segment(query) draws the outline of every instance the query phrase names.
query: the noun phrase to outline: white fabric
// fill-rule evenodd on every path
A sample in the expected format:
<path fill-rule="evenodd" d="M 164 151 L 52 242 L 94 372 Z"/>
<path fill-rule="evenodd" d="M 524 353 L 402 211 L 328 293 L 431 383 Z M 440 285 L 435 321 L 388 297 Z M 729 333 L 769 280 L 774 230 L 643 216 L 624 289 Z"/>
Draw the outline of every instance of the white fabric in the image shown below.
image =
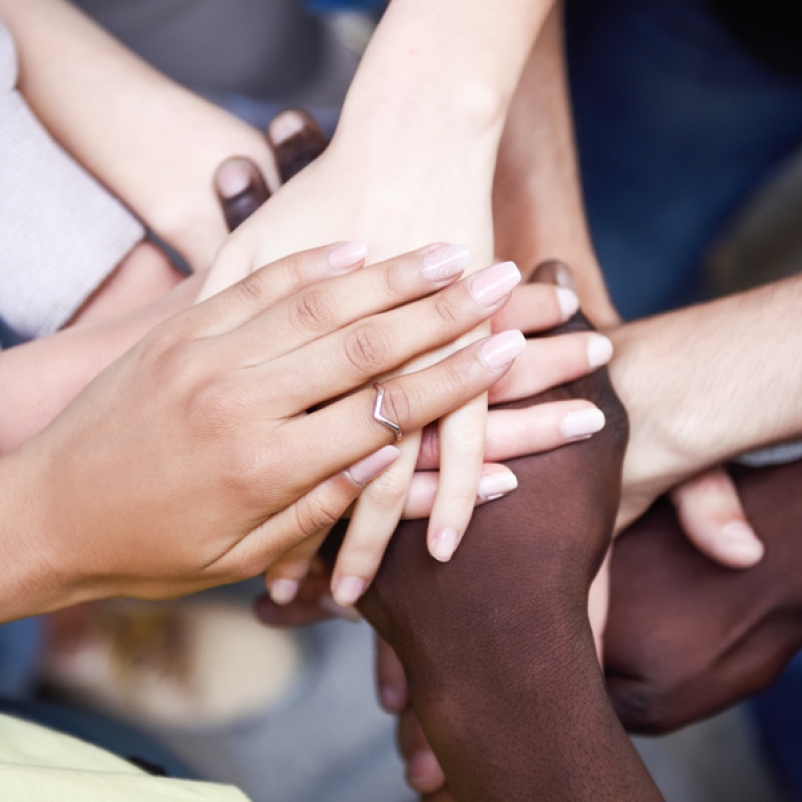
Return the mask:
<path fill-rule="evenodd" d="M 145 233 L 142 226 L 128 211 L 56 144 L 31 112 L 21 95 L 13 88 L 16 80 L 16 59 L 13 43 L 7 30 L 0 24 L 0 316 L 10 328 L 27 339 L 52 333 L 64 325 Z"/>

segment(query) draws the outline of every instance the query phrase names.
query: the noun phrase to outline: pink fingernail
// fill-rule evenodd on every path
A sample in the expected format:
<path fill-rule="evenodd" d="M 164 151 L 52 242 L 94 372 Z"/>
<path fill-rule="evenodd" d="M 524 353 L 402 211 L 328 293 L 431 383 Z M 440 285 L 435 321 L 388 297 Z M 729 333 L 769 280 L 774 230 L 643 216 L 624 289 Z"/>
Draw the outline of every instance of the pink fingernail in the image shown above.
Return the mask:
<path fill-rule="evenodd" d="M 421 264 L 421 270 L 425 278 L 436 284 L 445 282 L 460 274 L 469 266 L 471 261 L 470 252 L 466 246 L 457 245 L 440 246 L 424 255 Z"/>
<path fill-rule="evenodd" d="M 492 266 L 480 272 L 470 282 L 471 293 L 479 304 L 486 307 L 492 307 L 507 296 L 521 282 L 521 274 L 514 262 L 504 262 Z"/>
<path fill-rule="evenodd" d="M 331 268 L 336 271 L 341 272 L 345 272 L 358 266 L 366 258 L 368 250 L 367 245 L 363 242 L 355 241 L 340 244 L 332 248 L 328 254 L 328 261 Z"/>
<path fill-rule="evenodd" d="M 397 447 L 389 445 L 382 448 L 348 468 L 345 472 L 347 477 L 357 486 L 364 487 L 397 460 L 401 453 Z"/>
<path fill-rule="evenodd" d="M 574 291 L 560 287 L 557 287 L 556 292 L 563 319 L 565 321 L 569 320 L 578 310 L 580 305 L 578 297 Z"/>
<path fill-rule="evenodd" d="M 359 599 L 367 587 L 367 583 L 362 579 L 355 577 L 343 577 L 337 583 L 333 591 L 333 597 L 336 603 L 344 607 L 349 607 L 354 605 Z"/>
<path fill-rule="evenodd" d="M 485 341 L 480 348 L 480 352 L 485 362 L 490 368 L 499 369 L 508 365 L 523 351 L 526 345 L 526 340 L 523 334 L 517 330 L 510 330 L 496 335 Z"/>
<path fill-rule="evenodd" d="M 566 414 L 560 424 L 560 431 L 567 440 L 586 437 L 601 431 L 605 424 L 605 417 L 603 412 L 597 408 L 574 411 Z"/>
<path fill-rule="evenodd" d="M 477 495 L 480 500 L 485 501 L 492 501 L 502 497 L 516 489 L 518 485 L 517 477 L 511 471 L 505 471 L 484 476 L 480 481 Z"/>
<path fill-rule="evenodd" d="M 252 184 L 252 177 L 250 169 L 248 165 L 242 161 L 234 159 L 224 164 L 218 171 L 216 177 L 217 187 L 224 198 L 229 199 L 234 198 L 244 192 Z"/>
<path fill-rule="evenodd" d="M 433 555 L 439 562 L 448 562 L 452 557 L 459 543 L 459 536 L 455 529 L 444 529 L 439 532 L 436 537 L 433 546 Z"/>
<path fill-rule="evenodd" d="M 296 598 L 299 588 L 299 582 L 287 579 L 277 579 L 271 582 L 269 592 L 271 598 L 276 605 L 286 605 L 290 603 Z"/>
<path fill-rule="evenodd" d="M 609 362 L 613 354 L 613 346 L 611 341 L 605 336 L 598 334 L 593 334 L 588 344 L 588 357 L 590 368 L 596 368 L 605 365 Z"/>

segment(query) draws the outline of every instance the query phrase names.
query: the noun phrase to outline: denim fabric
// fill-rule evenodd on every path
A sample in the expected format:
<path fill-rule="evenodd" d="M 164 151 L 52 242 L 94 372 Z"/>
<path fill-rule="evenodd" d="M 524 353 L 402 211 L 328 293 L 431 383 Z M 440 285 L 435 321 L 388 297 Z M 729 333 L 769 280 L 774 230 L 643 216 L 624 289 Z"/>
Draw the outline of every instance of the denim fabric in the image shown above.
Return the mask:
<path fill-rule="evenodd" d="M 752 192 L 777 169 L 802 141 L 802 82 L 777 73 L 748 54 L 711 15 L 703 0 L 569 0 L 567 22 L 569 65 L 583 184 L 592 236 L 615 302 L 627 319 L 675 307 L 704 296 L 699 266 L 706 249 Z"/>

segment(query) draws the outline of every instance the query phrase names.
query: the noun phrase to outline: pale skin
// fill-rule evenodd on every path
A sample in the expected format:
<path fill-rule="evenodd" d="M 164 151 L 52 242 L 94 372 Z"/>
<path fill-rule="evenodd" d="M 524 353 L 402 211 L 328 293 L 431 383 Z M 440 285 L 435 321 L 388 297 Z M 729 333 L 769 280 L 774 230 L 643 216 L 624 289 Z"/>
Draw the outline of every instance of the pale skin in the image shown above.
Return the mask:
<path fill-rule="evenodd" d="M 432 280 L 423 269 L 423 253 L 413 253 L 363 271 L 364 247 L 350 242 L 289 257 L 263 269 L 223 293 L 161 324 L 90 384 L 46 430 L 0 460 L 4 501 L 0 540 L 7 570 L 0 593 L 4 621 L 109 596 L 171 597 L 261 573 L 282 554 L 331 525 L 370 482 L 400 456 L 391 433 L 368 415 L 375 392 L 358 389 L 369 379 L 476 326 L 505 302 L 503 297 L 488 307 L 473 295 L 470 280 L 458 281 L 461 270 Z M 410 430 L 420 428 L 490 387 L 506 371 L 524 345 L 521 332 L 508 332 L 469 346 L 430 368 L 385 381 L 385 411 Z M 340 399 L 310 414 L 305 411 L 333 398 Z M 265 346 L 267 332 L 284 333 Z"/>

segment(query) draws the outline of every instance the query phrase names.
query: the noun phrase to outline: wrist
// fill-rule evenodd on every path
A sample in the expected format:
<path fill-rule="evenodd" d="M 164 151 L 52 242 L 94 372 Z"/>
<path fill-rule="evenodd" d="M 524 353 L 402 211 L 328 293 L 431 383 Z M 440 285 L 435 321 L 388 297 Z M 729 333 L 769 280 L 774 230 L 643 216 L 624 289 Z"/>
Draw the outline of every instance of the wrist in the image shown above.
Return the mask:
<path fill-rule="evenodd" d="M 61 559 L 58 546 L 60 535 L 57 519 L 48 520 L 49 497 L 47 471 L 42 469 L 47 463 L 39 452 L 38 445 L 32 442 L 0 459 L 0 484 L 3 488 L 3 518 L 0 522 L 0 548 L 4 574 L 0 589 L 0 620 L 9 621 L 51 611 L 69 605 L 71 581 L 67 575 L 66 562 Z"/>

